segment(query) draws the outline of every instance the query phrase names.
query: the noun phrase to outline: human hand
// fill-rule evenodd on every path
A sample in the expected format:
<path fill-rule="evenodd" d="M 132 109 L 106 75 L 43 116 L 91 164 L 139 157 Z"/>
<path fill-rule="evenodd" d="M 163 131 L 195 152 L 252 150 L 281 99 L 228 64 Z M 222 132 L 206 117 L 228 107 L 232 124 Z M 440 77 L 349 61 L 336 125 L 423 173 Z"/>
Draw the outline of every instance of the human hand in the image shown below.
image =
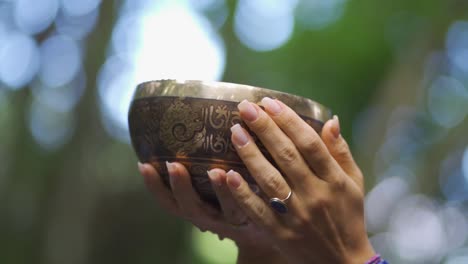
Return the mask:
<path fill-rule="evenodd" d="M 365 228 L 363 202 L 364 197 L 362 173 L 354 161 L 346 142 L 340 134 L 339 122 L 336 117 L 324 125 L 321 137 L 291 109 L 280 101 L 265 98 L 261 101 L 265 111 L 255 104 L 245 101 L 239 104 L 240 117 L 256 135 L 271 154 L 281 171 L 277 169 L 264 157 L 247 131 L 237 124 L 232 127 L 232 141 L 236 148 L 237 152 L 260 187 L 268 197 L 283 199 L 292 191 L 292 195 L 285 202 L 289 212 L 282 214 L 277 213 L 261 198 L 253 193 L 240 175 L 232 170 L 227 173 L 227 184 L 234 198 L 252 222 L 269 234 L 272 240 L 291 263 L 351 263 L 362 264 L 374 254 L 372 247 L 369 242 Z"/>
<path fill-rule="evenodd" d="M 169 212 L 190 222 L 203 231 L 208 230 L 218 235 L 221 239 L 225 237 L 232 239 L 237 245 L 239 249 L 238 263 L 285 263 L 277 250 L 273 248 L 271 243 L 261 229 L 257 228 L 253 222 L 252 223 L 238 206 L 226 184 L 226 171 L 219 169 L 214 169 L 208 172 L 211 183 L 221 205 L 222 211 L 215 209 L 208 204 L 203 202 L 193 188 L 191 182 L 191 178 L 186 168 L 181 163 L 167 163 L 170 180 L 170 189 L 165 186 L 160 176 L 151 164 L 139 164 L 139 171 L 144 177 L 146 186 L 155 197 L 160 206 Z"/>

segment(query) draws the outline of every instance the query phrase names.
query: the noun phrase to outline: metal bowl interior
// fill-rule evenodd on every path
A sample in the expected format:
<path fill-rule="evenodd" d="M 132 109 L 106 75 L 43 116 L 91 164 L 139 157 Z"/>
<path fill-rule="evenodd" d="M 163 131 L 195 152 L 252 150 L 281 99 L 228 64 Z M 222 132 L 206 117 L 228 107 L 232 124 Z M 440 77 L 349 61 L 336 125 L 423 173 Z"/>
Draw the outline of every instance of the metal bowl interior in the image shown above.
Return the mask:
<path fill-rule="evenodd" d="M 193 185 L 200 195 L 202 199 L 218 207 L 218 203 L 209 181 L 206 171 L 213 168 L 232 169 L 238 171 L 258 194 L 263 195 L 240 159 L 231 143 L 231 136 L 230 127 L 238 123 L 248 130 L 247 126 L 242 122 L 236 104 L 245 99 L 260 104 L 261 99 L 266 96 L 279 99 L 293 109 L 310 125 L 319 133 L 325 121 L 331 118 L 331 111 L 322 105 L 307 98 L 267 89 L 244 85 L 219 82 L 163 80 L 141 83 L 136 90 L 130 108 L 128 117 L 130 134 L 133 146 L 140 162 L 151 163 L 158 171 L 167 185 L 169 184 L 167 169 L 165 165 L 166 161 L 172 162 L 176 161 L 185 165 L 191 175 Z M 276 166 L 271 156 L 255 135 L 251 133 L 254 139 L 264 155 Z"/>

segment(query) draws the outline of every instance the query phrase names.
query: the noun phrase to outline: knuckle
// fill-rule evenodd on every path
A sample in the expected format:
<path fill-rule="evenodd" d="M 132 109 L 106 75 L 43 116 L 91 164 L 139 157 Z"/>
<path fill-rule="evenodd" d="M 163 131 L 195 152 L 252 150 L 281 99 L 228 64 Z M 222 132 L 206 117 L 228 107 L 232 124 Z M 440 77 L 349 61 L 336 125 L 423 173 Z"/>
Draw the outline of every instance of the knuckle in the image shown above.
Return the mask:
<path fill-rule="evenodd" d="M 240 157 L 244 160 L 254 160 L 258 159 L 258 155 L 256 151 L 252 148 L 242 148 L 242 149 L 238 151 Z"/>
<path fill-rule="evenodd" d="M 250 195 L 247 191 L 243 190 L 244 191 L 240 191 L 237 195 L 238 197 L 238 201 L 247 205 L 250 205 L 251 203 L 251 199 Z"/>
<path fill-rule="evenodd" d="M 340 175 L 335 177 L 334 178 L 331 183 L 331 188 L 332 186 L 333 190 L 341 192 L 345 190 L 346 188 L 346 181 L 344 177 Z"/>
<path fill-rule="evenodd" d="M 304 150 L 307 155 L 313 155 L 317 153 L 317 152 L 321 150 L 321 145 L 319 140 L 317 137 L 313 137 L 307 136 L 309 137 L 305 137 L 303 142 L 300 144 Z"/>
<path fill-rule="evenodd" d="M 264 177 L 267 188 L 271 190 L 274 193 L 281 193 L 282 189 L 284 188 L 284 184 L 282 180 L 283 179 L 279 177 L 277 173 L 270 172 L 266 172 L 265 175 L 267 177 Z"/>
<path fill-rule="evenodd" d="M 316 198 L 309 202 L 309 208 L 312 212 L 316 213 L 317 212 L 324 211 L 328 208 L 329 204 L 329 200 L 323 197 L 316 197 Z"/>
<path fill-rule="evenodd" d="M 272 123 L 270 121 L 272 121 L 266 118 L 260 118 L 252 125 L 251 129 L 256 133 L 254 134 L 266 134 L 270 128 Z"/>
<path fill-rule="evenodd" d="M 285 113 L 279 121 L 283 127 L 294 128 L 298 127 L 297 120 L 294 112 L 289 112 L 289 111 Z"/>
<path fill-rule="evenodd" d="M 285 243 L 292 244 L 300 240 L 301 236 L 300 234 L 295 232 L 291 230 L 279 230 L 276 235 L 279 239 Z"/>
<path fill-rule="evenodd" d="M 279 239 L 283 241 L 285 240 L 289 240 L 291 238 L 292 234 L 290 230 L 278 228 L 278 229 L 273 230 L 274 235 Z"/>
<path fill-rule="evenodd" d="M 310 214 L 306 213 L 299 213 L 296 218 L 296 222 L 295 224 L 297 228 L 297 230 L 306 230 L 308 229 L 310 225 L 312 220 Z"/>
<path fill-rule="evenodd" d="M 350 154 L 350 150 L 348 144 L 346 142 L 342 141 L 341 143 L 337 145 L 335 151 L 338 156 L 343 157 L 348 157 Z"/>
<path fill-rule="evenodd" d="M 276 154 L 280 160 L 286 163 L 292 163 L 298 160 L 299 156 L 297 151 L 295 148 L 291 147 L 293 145 L 291 144 L 292 145 L 287 145 L 280 147 Z"/>
<path fill-rule="evenodd" d="M 258 217 L 262 219 L 266 217 L 267 215 L 267 210 L 266 212 L 267 207 L 263 206 L 256 205 L 256 207 L 254 203 L 251 205 L 253 205 L 257 213 Z"/>

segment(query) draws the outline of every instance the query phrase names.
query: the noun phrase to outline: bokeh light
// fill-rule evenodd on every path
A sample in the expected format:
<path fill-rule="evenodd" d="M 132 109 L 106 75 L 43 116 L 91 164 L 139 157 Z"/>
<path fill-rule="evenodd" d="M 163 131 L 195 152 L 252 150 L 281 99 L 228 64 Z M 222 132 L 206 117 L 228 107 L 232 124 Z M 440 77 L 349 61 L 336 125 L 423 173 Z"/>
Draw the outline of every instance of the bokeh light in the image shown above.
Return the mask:
<path fill-rule="evenodd" d="M 468 89 L 459 81 L 452 77 L 446 76 L 439 76 L 434 81 L 430 87 L 428 93 L 428 110 L 435 122 L 444 127 L 450 128 L 456 126 L 462 121 L 468 113 Z"/>
<path fill-rule="evenodd" d="M 374 250 L 383 256 L 385 256 L 385 260 L 390 261 L 389 263 L 398 263 L 394 261 L 389 257 L 392 257 L 391 250 L 393 249 L 390 247 L 391 235 L 387 232 L 381 232 L 383 233 L 378 233 L 371 236 L 369 238 Z"/>
<path fill-rule="evenodd" d="M 40 69 L 39 76 L 42 82 L 46 85 L 52 87 L 62 86 L 71 81 L 77 74 L 81 66 L 81 52 L 77 42 L 70 37 L 62 35 L 54 35 L 43 42 L 40 49 L 41 51 L 42 64 Z"/>
<path fill-rule="evenodd" d="M 447 34 L 446 43 L 447 54 L 451 60 L 455 65 L 457 67 L 465 73 L 468 73 L 468 21 L 455 21 L 450 27 Z"/>
<path fill-rule="evenodd" d="M 259 0 L 255 1 L 245 0 L 239 0 L 236 8 L 234 20 L 234 29 L 238 37 L 243 44 L 252 49 L 258 51 L 268 51 L 279 48 L 286 43 L 291 38 L 294 27 L 294 10 L 298 0 L 283 0 L 274 2 L 267 0 Z"/>
<path fill-rule="evenodd" d="M 444 227 L 445 239 L 444 247 L 445 253 L 450 251 L 455 250 L 463 246 L 467 240 L 468 236 L 468 221 L 463 213 L 464 209 L 463 207 L 452 205 L 449 203 L 442 207 L 439 212 L 439 216 L 442 222 Z"/>
<path fill-rule="evenodd" d="M 86 76 L 84 71 L 80 71 L 73 80 L 63 85 L 52 87 L 45 84 L 39 80 L 31 84 L 31 88 L 34 96 L 36 100 L 49 107 L 59 112 L 65 112 L 72 111 L 76 105 L 79 101 L 85 90 L 86 84 Z"/>
<path fill-rule="evenodd" d="M 456 251 L 451 253 L 444 262 L 444 264 L 464 264 L 468 263 L 468 248 L 464 247 L 466 248 L 461 248 Z"/>
<path fill-rule="evenodd" d="M 109 57 L 101 68 L 98 80 L 99 93 L 100 101 L 102 102 L 100 106 L 103 117 L 102 119 L 108 133 L 117 138 L 124 141 L 128 141 L 128 136 L 126 124 L 126 117 L 132 94 L 136 84 L 131 75 L 133 69 L 128 61 L 124 61 L 120 57 L 116 56 Z"/>
<path fill-rule="evenodd" d="M 466 151 L 457 150 L 446 156 L 444 160 L 441 163 L 440 167 L 439 180 L 440 188 L 446 199 L 450 201 L 464 201 L 468 200 L 468 179 L 464 176 L 465 156 Z"/>
<path fill-rule="evenodd" d="M 69 140 L 73 134 L 75 127 L 75 120 L 73 112 L 60 112 L 55 110 L 48 106 L 43 104 L 38 101 L 33 101 L 29 113 L 29 127 L 33 137 L 40 146 L 47 150 L 56 150 L 59 148 Z"/>
<path fill-rule="evenodd" d="M 64 14 L 59 14 L 56 19 L 55 24 L 56 29 L 59 34 L 66 35 L 75 39 L 82 39 L 88 35 L 94 28 L 97 22 L 99 15 L 98 9 L 94 10 L 81 16 L 68 16 Z"/>
<path fill-rule="evenodd" d="M 409 187 L 407 182 L 400 176 L 404 175 L 394 175 L 394 176 L 386 178 L 374 187 L 367 195 L 365 201 L 365 206 L 366 220 L 368 232 L 375 233 L 383 231 L 387 228 L 389 221 L 394 209 L 398 205 L 399 201 L 409 194 Z"/>
<path fill-rule="evenodd" d="M 78 1 L 74 0 L 61 0 L 61 5 L 63 10 L 66 15 L 74 17 L 79 16 L 83 16 L 92 12 L 97 9 L 101 2 L 101 0 L 82 0 Z"/>
<path fill-rule="evenodd" d="M 227 5 L 226 0 L 189 0 L 191 7 L 195 10 L 204 14 L 210 21 L 214 28 L 219 29 L 224 25 L 228 18 L 229 14 L 229 9 Z"/>
<path fill-rule="evenodd" d="M 309 29 L 316 30 L 321 29 L 331 24 L 339 19 L 343 14 L 345 9 L 345 5 L 348 0 L 300 0 L 296 10 L 296 14 L 298 22 L 304 27 Z"/>
<path fill-rule="evenodd" d="M 187 79 L 216 80 L 220 79 L 224 69 L 225 57 L 224 47 L 222 41 L 214 31 L 212 31 L 206 19 L 194 12 L 190 10 L 187 6 L 171 4 L 156 9 L 154 14 L 149 14 L 143 17 L 143 23 L 140 48 L 135 51 L 135 78 L 137 82 L 164 78 Z M 170 20 L 174 21 L 171 27 L 163 26 Z M 203 62 L 203 67 L 198 66 L 200 62 Z"/>
<path fill-rule="evenodd" d="M 413 195 L 402 200 L 390 220 L 390 224 L 389 229 L 391 234 L 392 246 L 397 254 L 404 260 L 404 263 L 416 262 L 417 263 L 432 263 L 432 261 L 436 261 L 442 257 L 445 243 L 445 236 L 443 224 L 437 213 L 437 207 L 432 200 L 422 195 Z"/>
<path fill-rule="evenodd" d="M 5 36 L 1 42 L 3 42 L 0 46 L 0 80 L 11 88 L 16 89 L 22 87 L 32 80 L 32 79 L 36 74 L 39 68 L 40 58 L 39 51 L 35 40 L 29 36 L 18 32 L 15 32 Z"/>
<path fill-rule="evenodd" d="M 462 171 L 466 181 L 468 184 L 468 145 L 467 145 L 464 152 L 462 159 Z"/>
<path fill-rule="evenodd" d="M 396 107 L 391 114 L 388 121 L 385 140 L 378 150 L 375 161 L 377 175 L 383 170 L 384 171 L 393 166 L 401 162 L 406 162 L 414 157 L 414 156 L 422 146 L 422 144 L 426 139 L 424 136 L 424 132 L 415 121 L 422 114 L 414 108 L 402 107 Z"/>
<path fill-rule="evenodd" d="M 59 7 L 59 0 L 43 0 L 39 1 L 35 0 L 15 0 L 14 3 L 14 15 L 17 26 L 25 33 L 34 34 L 38 33 L 44 30 L 51 25 L 55 18 L 57 14 Z"/>
<path fill-rule="evenodd" d="M 188 3 L 176 1 L 162 1 L 151 5 L 147 4 L 144 10 L 133 10 L 126 5 L 125 11 L 119 19 L 113 31 L 111 55 L 101 69 L 98 82 L 100 98 L 103 103 L 103 113 L 107 129 L 110 133 L 118 138 L 128 138 L 127 127 L 127 114 L 131 97 L 137 84 L 146 81 L 160 79 L 184 79 L 207 80 L 219 80 L 224 70 L 225 62 L 225 52 L 223 43 L 206 18 L 188 7 Z M 202 62 L 204 67 L 199 67 Z"/>

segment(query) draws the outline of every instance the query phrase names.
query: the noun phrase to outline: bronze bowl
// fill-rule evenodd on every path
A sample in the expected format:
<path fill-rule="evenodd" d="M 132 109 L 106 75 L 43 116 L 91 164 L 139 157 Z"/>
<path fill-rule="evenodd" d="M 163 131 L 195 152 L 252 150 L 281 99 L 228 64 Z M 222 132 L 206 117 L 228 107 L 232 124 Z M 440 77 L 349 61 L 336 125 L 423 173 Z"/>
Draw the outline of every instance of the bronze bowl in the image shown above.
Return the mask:
<path fill-rule="evenodd" d="M 165 80 L 159 80 L 142 83 L 138 85 L 134 94 L 129 111 L 128 119 L 131 142 L 140 162 L 152 164 L 163 178 L 165 184 L 169 186 L 168 173 L 164 162 L 179 162 L 186 166 L 192 177 L 192 184 L 203 200 L 217 207 L 219 206 L 218 202 L 207 175 L 207 170 L 214 168 L 221 168 L 227 171 L 232 169 L 240 173 L 246 180 L 254 191 L 261 195 L 259 189 L 237 154 L 231 142 L 231 134 L 230 127 L 237 123 L 248 129 L 241 119 L 237 107 L 238 103 L 245 99 L 260 104 L 261 99 L 266 96 L 279 99 L 292 108 L 311 126 L 320 133 L 324 123 L 331 118 L 331 111 L 322 105 L 306 98 L 281 92 L 246 85 L 218 82 Z M 251 133 L 255 140 L 266 157 L 274 164 L 269 154 L 258 139 Z"/>

